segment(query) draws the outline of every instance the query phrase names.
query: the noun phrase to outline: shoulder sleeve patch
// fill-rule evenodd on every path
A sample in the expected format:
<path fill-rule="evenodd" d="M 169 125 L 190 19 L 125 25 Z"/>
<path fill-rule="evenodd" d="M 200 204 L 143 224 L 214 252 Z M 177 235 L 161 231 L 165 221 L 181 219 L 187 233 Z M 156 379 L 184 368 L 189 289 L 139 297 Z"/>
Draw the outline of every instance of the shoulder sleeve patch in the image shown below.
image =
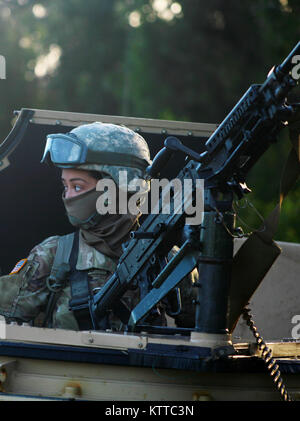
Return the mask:
<path fill-rule="evenodd" d="M 9 275 L 18 273 L 25 265 L 27 263 L 28 259 L 26 258 L 24 259 L 23 259 L 16 263 L 16 264 L 12 270 L 9 274 Z"/>

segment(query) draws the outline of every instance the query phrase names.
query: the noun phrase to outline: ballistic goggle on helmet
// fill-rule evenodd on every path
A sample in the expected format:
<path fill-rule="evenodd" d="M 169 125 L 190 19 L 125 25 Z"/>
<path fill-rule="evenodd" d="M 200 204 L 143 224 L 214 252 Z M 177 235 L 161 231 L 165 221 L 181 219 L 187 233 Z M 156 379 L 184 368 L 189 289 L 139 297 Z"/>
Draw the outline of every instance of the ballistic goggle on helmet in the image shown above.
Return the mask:
<path fill-rule="evenodd" d="M 137 133 L 123 126 L 107 123 L 94 122 L 96 123 L 81 125 L 67 133 L 63 134 L 52 134 L 48 135 L 43 157 L 41 163 L 51 163 L 60 168 L 72 168 L 97 171 L 106 174 L 112 178 L 119 187 L 119 171 L 127 171 L 127 182 L 129 183 L 136 179 L 140 179 L 144 178 L 146 168 L 151 164 L 149 148 L 144 138 Z"/>

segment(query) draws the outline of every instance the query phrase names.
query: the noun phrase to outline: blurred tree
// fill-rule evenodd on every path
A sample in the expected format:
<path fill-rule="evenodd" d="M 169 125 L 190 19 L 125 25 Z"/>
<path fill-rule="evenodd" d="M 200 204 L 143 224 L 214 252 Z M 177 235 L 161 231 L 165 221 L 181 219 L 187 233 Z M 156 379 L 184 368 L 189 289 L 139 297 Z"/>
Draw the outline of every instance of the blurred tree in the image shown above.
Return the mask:
<path fill-rule="evenodd" d="M 4 56 L 6 60 L 6 80 L 0 80 L 1 97 L 0 100 L 1 111 L 0 116 L 0 124 L 1 132 L 6 134 L 10 130 L 13 117 L 13 111 L 20 107 L 32 104 L 35 100 L 35 92 L 30 81 L 26 80 L 26 75 L 29 63 L 34 60 L 36 53 L 32 50 L 26 49 L 21 47 L 22 43 L 23 32 L 21 23 L 19 19 L 21 10 L 19 4 L 10 2 L 0 1 L 0 54 Z"/>
<path fill-rule="evenodd" d="M 300 5 L 298 0 L 245 0 L 241 2 L 233 0 L 141 0 L 60 0 L 0 0 L 0 54 L 7 58 L 7 80 L 0 80 L 1 98 L 0 128 L 2 133 L 8 133 L 13 110 L 22 107 L 41 108 L 94 113 L 206 122 L 221 122 L 251 83 L 262 83 L 272 65 L 281 61 L 300 38 L 299 17 Z M 279 178 L 283 156 L 287 155 L 289 143 L 283 134 L 278 144 L 267 153 L 252 173 L 249 182 L 254 191 L 250 198 L 261 213 L 265 216 L 277 200 Z M 299 197 L 299 188 L 285 202 L 278 238 L 290 241 L 300 241 L 300 227 L 296 220 L 295 204 Z M 256 224 L 256 217 L 247 216 L 250 224 Z"/>
<path fill-rule="evenodd" d="M 266 58 L 270 63 L 277 64 L 281 62 L 291 49 L 300 40 L 300 28 L 299 24 L 300 8 L 300 4 L 298 0 L 256 0 L 256 4 L 257 18 L 261 23 L 263 30 L 261 34 L 261 40 Z M 291 145 L 288 138 L 288 133 L 287 131 L 279 136 L 279 141 L 267 153 L 256 166 L 249 180 L 254 189 L 253 198 L 253 202 L 258 209 L 266 216 L 272 209 L 278 201 L 279 197 L 279 184 L 281 175 L 283 170 L 283 166 Z M 279 227 L 277 234 L 275 238 L 287 241 L 295 241 L 300 242 L 300 227 L 297 216 L 299 211 L 300 197 L 300 180 L 284 201 L 282 209 Z M 289 98 L 290 102 L 300 102 L 300 88 L 299 86 Z M 253 221 L 255 218 L 249 218 Z"/>
<path fill-rule="evenodd" d="M 167 1 L 153 1 L 150 8 L 148 2 L 136 1 L 132 7 L 140 15 L 141 25 L 135 29 L 136 34 L 128 48 L 134 51 L 130 55 L 135 58 L 131 62 L 130 81 L 131 91 L 127 93 L 131 114 L 141 113 L 157 117 L 167 117 L 186 120 L 212 122 L 220 121 L 253 79 L 257 78 L 259 64 L 263 62 L 264 49 L 260 47 L 259 30 L 254 31 L 255 23 L 255 14 L 251 7 L 252 2 L 247 0 L 242 4 L 232 1 L 213 0 L 209 2 L 194 0 L 182 0 L 180 4 Z M 142 83 L 141 70 L 143 74 L 151 83 Z M 141 109 L 141 104 L 147 104 L 145 110 Z M 151 98 L 151 105 L 144 99 Z M 175 5 L 181 6 L 176 11 Z"/>

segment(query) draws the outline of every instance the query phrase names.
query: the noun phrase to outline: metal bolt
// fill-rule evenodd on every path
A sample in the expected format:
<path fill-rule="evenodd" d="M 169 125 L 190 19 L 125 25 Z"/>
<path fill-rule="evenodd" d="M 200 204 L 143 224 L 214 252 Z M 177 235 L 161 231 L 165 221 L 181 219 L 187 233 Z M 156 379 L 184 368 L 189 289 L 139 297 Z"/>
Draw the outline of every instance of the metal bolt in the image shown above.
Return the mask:
<path fill-rule="evenodd" d="M 2 369 L 0 372 L 0 383 L 4 383 L 7 377 L 7 374 L 5 369 Z"/>
<path fill-rule="evenodd" d="M 68 398 L 74 399 L 75 398 L 81 395 L 82 393 L 80 385 L 66 385 L 64 389 L 63 397 Z"/>
<path fill-rule="evenodd" d="M 213 400 L 212 397 L 208 392 L 204 391 L 203 392 L 197 393 L 197 392 L 193 394 L 193 401 L 211 401 Z"/>

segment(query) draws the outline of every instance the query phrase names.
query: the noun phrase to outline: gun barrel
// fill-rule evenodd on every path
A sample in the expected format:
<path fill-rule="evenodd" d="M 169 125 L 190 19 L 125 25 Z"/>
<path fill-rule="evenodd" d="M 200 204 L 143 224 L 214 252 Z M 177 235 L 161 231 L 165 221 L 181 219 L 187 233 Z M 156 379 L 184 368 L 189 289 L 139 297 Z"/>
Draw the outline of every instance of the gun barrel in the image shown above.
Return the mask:
<path fill-rule="evenodd" d="M 296 63 L 293 63 L 292 58 L 296 55 L 300 55 L 300 40 L 298 43 L 286 58 L 278 67 L 278 69 L 281 73 L 286 74 L 289 72 Z"/>

